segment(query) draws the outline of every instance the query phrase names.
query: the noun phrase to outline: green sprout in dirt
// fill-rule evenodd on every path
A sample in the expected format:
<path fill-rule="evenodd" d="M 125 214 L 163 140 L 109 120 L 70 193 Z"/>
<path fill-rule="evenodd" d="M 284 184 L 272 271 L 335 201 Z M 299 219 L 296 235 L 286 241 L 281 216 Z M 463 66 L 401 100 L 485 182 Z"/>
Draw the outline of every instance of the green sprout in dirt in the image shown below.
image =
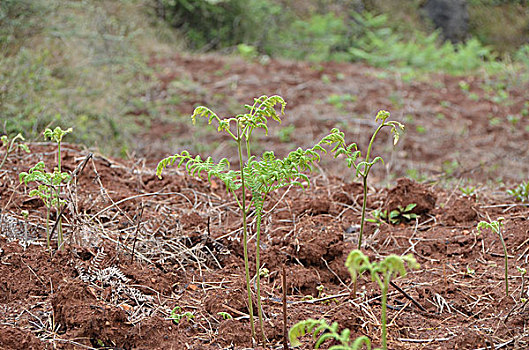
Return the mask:
<path fill-rule="evenodd" d="M 221 316 L 224 320 L 228 320 L 233 319 L 232 315 L 227 312 L 217 312 L 217 315 Z"/>
<path fill-rule="evenodd" d="M 394 225 L 398 225 L 402 222 L 408 222 L 417 218 L 417 214 L 411 212 L 417 205 L 416 203 L 412 203 L 403 208 L 402 206 L 398 206 L 398 208 L 393 210 L 387 215 L 387 210 L 380 214 L 381 218 L 390 223 Z"/>
<path fill-rule="evenodd" d="M 66 130 L 62 130 L 58 125 L 54 130 L 47 128 L 44 132 L 45 139 L 49 139 L 57 143 L 57 167 L 58 173 L 62 173 L 61 162 L 61 145 L 63 137 L 67 134 L 72 132 L 73 130 L 71 127 Z M 64 204 L 57 200 L 56 204 L 57 212 L 59 216 L 57 230 L 58 228 L 58 243 L 61 250 L 65 247 L 62 245 L 63 239 L 62 218 L 60 216 L 61 206 Z M 57 193 L 58 198 L 60 194 L 60 186 L 56 187 Z"/>
<path fill-rule="evenodd" d="M 292 346 L 295 347 L 302 345 L 298 338 L 312 332 L 313 338 L 316 342 L 314 348 L 319 349 L 322 344 L 327 340 L 333 340 L 341 345 L 334 345 L 329 348 L 329 350 L 361 350 L 365 345 L 367 350 L 371 350 L 371 343 L 368 337 L 364 336 L 361 336 L 352 341 L 350 339 L 350 329 L 345 329 L 339 334 L 337 321 L 330 325 L 323 319 L 317 320 L 313 319 L 309 319 L 296 323 L 289 331 L 289 340 Z"/>
<path fill-rule="evenodd" d="M 179 324 L 180 321 L 184 318 L 185 318 L 189 321 L 195 317 L 193 313 L 191 312 L 182 312 L 182 310 L 180 306 L 175 306 L 171 312 L 169 317 L 175 324 Z"/>
<path fill-rule="evenodd" d="M 51 253 L 50 234 L 50 214 L 51 208 L 60 208 L 64 203 L 64 201 L 60 199 L 60 188 L 61 184 L 68 182 L 70 178 L 69 174 L 65 172 L 59 172 L 56 167 L 53 173 L 46 172 L 44 162 L 39 162 L 27 172 L 23 172 L 19 174 L 19 180 L 27 185 L 31 182 L 36 182 L 39 186 L 37 188 L 30 191 L 28 195 L 40 197 L 46 208 L 46 229 L 47 247 Z M 58 241 L 58 246 L 61 247 L 62 243 L 62 235 Z M 60 212 L 60 209 L 57 209 L 57 216 Z"/>
<path fill-rule="evenodd" d="M 479 233 L 483 229 L 489 229 L 498 235 L 503 248 L 504 256 L 504 265 L 505 295 L 507 296 L 509 295 L 508 276 L 508 255 L 506 245 L 503 237 L 502 230 L 504 218 L 500 216 L 496 221 L 492 221 L 488 222 L 484 221 L 479 222 L 477 228 Z"/>
<path fill-rule="evenodd" d="M 335 158 L 342 154 L 346 157 L 346 161 L 349 168 L 354 167 L 356 171 L 356 176 L 362 178 L 363 182 L 363 199 L 361 217 L 359 238 L 358 239 L 358 249 L 361 248 L 364 230 L 368 187 L 368 182 L 367 182 L 370 170 L 379 161 L 384 162 L 380 155 L 371 159 L 372 148 L 377 135 L 385 127 L 390 127 L 394 140 L 394 145 L 396 145 L 399 139 L 401 131 L 404 131 L 404 126 L 400 122 L 394 121 L 386 121 L 390 116 L 389 112 L 382 110 L 377 113 L 375 120 L 381 122 L 373 134 L 370 140 L 365 158 L 356 164 L 356 160 L 362 155 L 357 149 L 356 144 L 347 145 L 344 139 L 340 140 L 339 145 L 333 149 Z"/>
<path fill-rule="evenodd" d="M 381 318 L 381 335 L 382 349 L 387 350 L 387 298 L 389 285 L 392 278 L 396 275 L 404 276 L 406 272 L 405 264 L 407 264 L 409 269 L 418 269 L 419 265 L 411 254 L 404 256 L 398 256 L 393 254 L 388 256 L 379 262 L 370 263 L 368 257 L 359 250 L 353 250 L 348 256 L 345 264 L 351 275 L 352 281 L 356 282 L 358 275 L 366 271 L 371 273 L 372 280 L 377 282 L 381 289 L 382 295 Z"/>
<path fill-rule="evenodd" d="M 24 142 L 25 140 L 23 136 L 19 133 L 10 140 L 8 136 L 6 135 L 1 136 L 0 140 L 2 144 L 2 148 L 6 147 L 5 151 L 4 156 L 0 164 L 0 169 L 3 167 L 9 155 L 13 150 L 20 149 L 27 153 L 31 153 L 28 147 Z"/>
<path fill-rule="evenodd" d="M 219 179 L 226 185 L 226 190 L 234 196 L 242 214 L 242 239 L 249 313 L 252 338 L 256 340 L 253 312 L 248 253 L 248 227 L 247 218 L 253 206 L 256 219 L 256 291 L 259 322 L 263 343 L 266 343 L 262 314 L 260 291 L 260 246 L 261 224 L 264 202 L 270 193 L 280 188 L 293 185 L 303 187 L 309 184 L 309 179 L 303 172 L 312 170 L 313 163 L 321 160 L 318 151 L 325 152 L 321 144 L 332 144 L 332 137 L 322 140 L 312 148 L 304 150 L 300 148 L 290 153 L 283 159 L 278 159 L 272 151 L 267 151 L 259 158 L 251 154 L 251 137 L 254 130 L 261 127 L 266 133 L 269 129 L 267 125 L 269 118 L 281 123 L 280 115 L 276 111 L 275 106 L 280 105 L 283 114 L 286 103 L 280 96 L 262 96 L 255 99 L 253 105 L 246 105 L 248 112 L 232 117 L 222 119 L 206 107 L 197 107 L 192 116 L 193 124 L 200 117 L 207 117 L 210 124 L 215 121 L 218 125 L 218 131 L 227 133 L 235 142 L 237 146 L 239 162 L 239 170 L 232 170 L 227 159 L 222 159 L 218 162 L 214 162 L 211 157 L 203 159 L 199 156 L 192 157 L 187 150 L 164 159 L 159 162 L 156 173 L 159 177 L 165 168 L 176 163 L 178 167 L 185 165 L 187 172 L 193 176 L 200 177 L 205 172 L 209 181 L 214 177 Z M 251 194 L 251 201 L 247 203 L 247 193 Z"/>
<path fill-rule="evenodd" d="M 507 193 L 516 199 L 522 202 L 529 202 L 529 181 L 525 182 L 523 182 L 513 189 L 507 191 Z"/>

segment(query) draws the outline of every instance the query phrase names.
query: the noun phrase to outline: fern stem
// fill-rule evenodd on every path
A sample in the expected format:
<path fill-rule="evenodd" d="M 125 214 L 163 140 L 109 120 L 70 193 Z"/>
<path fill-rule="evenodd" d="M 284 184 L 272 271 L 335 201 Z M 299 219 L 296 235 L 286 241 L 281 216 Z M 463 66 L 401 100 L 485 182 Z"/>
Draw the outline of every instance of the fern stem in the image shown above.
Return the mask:
<path fill-rule="evenodd" d="M 57 205 L 56 209 L 58 217 L 58 249 L 62 251 L 64 250 L 63 238 L 62 217 L 60 214 L 61 213 L 60 194 L 60 183 L 58 184 L 56 196 L 57 194 Z M 57 160 L 59 175 L 62 171 L 61 162 L 61 142 L 59 139 L 58 144 L 58 149 Z"/>
<path fill-rule="evenodd" d="M 361 248 L 364 230 L 365 224 L 365 216 L 366 210 L 367 194 L 368 190 L 367 179 L 367 174 L 364 176 L 362 176 L 363 180 L 363 199 L 361 217 L 360 230 L 358 242 L 358 249 L 360 250 Z"/>
<path fill-rule="evenodd" d="M 51 251 L 50 234 L 50 229 L 49 225 L 50 215 L 50 208 L 47 204 L 46 206 L 47 209 L 46 214 L 46 233 L 47 243 L 47 247 L 51 255 Z M 50 204 L 51 206 L 51 203 Z"/>
<path fill-rule="evenodd" d="M 12 147 L 14 143 L 17 138 L 15 136 L 8 145 L 6 152 L 1 163 L 0 164 L 0 169 L 2 168 L 6 161 L 8 156 L 12 149 Z"/>
<path fill-rule="evenodd" d="M 387 298 L 389 283 L 391 277 L 391 273 L 389 271 L 384 277 L 384 281 L 382 286 L 382 301 L 381 314 L 382 342 L 382 349 L 387 350 Z"/>
<path fill-rule="evenodd" d="M 247 240 L 248 236 L 247 231 L 247 223 L 246 197 L 245 178 L 243 168 L 242 143 L 241 138 L 243 137 L 240 133 L 240 128 L 238 125 L 237 130 L 237 142 L 238 148 L 239 162 L 241 177 L 242 198 L 241 202 L 242 206 L 241 208 L 242 212 L 243 228 L 243 235 L 242 239 L 243 243 L 243 250 L 245 269 L 245 274 L 246 284 L 248 296 L 248 306 L 252 339 L 255 339 L 255 329 L 253 311 L 253 306 L 251 289 L 250 280 L 249 261 L 248 256 L 248 244 Z"/>
<path fill-rule="evenodd" d="M 257 300 L 258 312 L 259 324 L 262 337 L 263 345 L 266 345 L 266 336 L 265 336 L 263 319 L 262 310 L 261 300 L 260 285 L 260 238 L 261 228 L 262 210 L 262 206 L 264 201 L 263 197 L 262 200 L 259 204 L 260 208 L 257 210 L 256 215 L 257 220 L 256 225 L 256 271 L 257 269 L 256 276 L 256 286 Z"/>
<path fill-rule="evenodd" d="M 503 236 L 501 232 L 501 228 L 498 227 L 498 234 L 503 248 L 504 254 L 504 266 L 505 272 L 504 270 L 505 278 L 505 291 L 507 297 L 509 295 L 508 278 L 508 255 L 506 245 Z"/>

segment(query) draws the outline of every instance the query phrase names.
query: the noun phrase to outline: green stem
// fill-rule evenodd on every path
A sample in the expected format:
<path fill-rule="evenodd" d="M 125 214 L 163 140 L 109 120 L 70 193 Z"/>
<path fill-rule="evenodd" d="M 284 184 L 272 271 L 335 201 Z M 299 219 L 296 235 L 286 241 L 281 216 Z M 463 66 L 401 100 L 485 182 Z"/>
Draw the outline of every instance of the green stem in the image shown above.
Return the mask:
<path fill-rule="evenodd" d="M 61 211 L 60 196 L 60 188 L 61 184 L 59 182 L 56 193 L 57 197 L 57 207 L 56 207 L 58 218 L 58 246 L 59 250 L 64 251 L 63 237 L 62 218 L 63 217 L 59 216 Z M 60 174 L 62 170 L 61 165 L 61 143 L 59 140 L 58 145 L 58 160 L 57 158 L 58 170 L 59 174 Z"/>
<path fill-rule="evenodd" d="M 503 236 L 501 232 L 501 229 L 499 229 L 498 232 L 502 246 L 503 246 L 504 256 L 505 281 L 505 291 L 507 297 L 509 295 L 508 278 L 508 255 L 506 245 Z"/>
<path fill-rule="evenodd" d="M 57 160 L 59 174 L 61 171 L 61 143 L 59 140 L 58 145 L 58 158 Z"/>
<path fill-rule="evenodd" d="M 242 196 L 242 205 L 243 235 L 242 239 L 243 241 L 243 252 L 244 256 L 245 272 L 246 284 L 248 296 L 248 306 L 252 339 L 255 339 L 255 329 L 253 313 L 253 308 L 250 279 L 249 262 L 248 256 L 247 227 L 246 193 L 245 184 L 245 179 L 243 169 L 243 161 L 240 128 L 238 126 L 237 142 L 240 167 L 241 178 Z"/>
<path fill-rule="evenodd" d="M 382 288 L 382 305 L 381 314 L 382 332 L 381 330 L 382 336 L 381 334 L 382 340 L 382 348 L 383 350 L 387 350 L 387 297 L 389 285 L 389 282 L 391 277 L 391 273 L 388 272 L 384 277 L 384 281 L 381 290 Z"/>
<path fill-rule="evenodd" d="M 363 180 L 363 199 L 361 217 L 360 231 L 359 236 L 358 243 L 358 247 L 359 251 L 361 249 L 363 234 L 364 233 L 365 219 L 366 208 L 367 196 L 368 187 L 367 182 L 367 174 L 364 176 L 362 176 Z"/>
<path fill-rule="evenodd" d="M 373 134 L 370 140 L 370 142 L 368 146 L 368 149 L 365 160 L 367 164 L 369 161 L 370 156 L 372 147 L 375 139 L 378 133 L 384 126 L 389 126 L 385 123 L 382 124 L 378 126 L 378 127 Z M 367 172 L 366 175 L 367 177 Z"/>
<path fill-rule="evenodd" d="M 6 161 L 8 156 L 12 149 L 13 145 L 15 141 L 16 140 L 17 140 L 19 135 L 15 136 L 8 145 L 6 152 L 2 161 L 0 164 L 0 169 L 2 168 Z"/>
<path fill-rule="evenodd" d="M 63 236 L 62 221 L 62 217 L 58 217 L 57 219 L 59 220 L 58 225 L 58 249 L 62 251 L 63 249 L 64 251 Z M 60 184 L 57 188 L 56 192 L 57 202 L 56 213 L 57 211 L 57 216 L 59 216 L 61 212 L 60 197 Z"/>
<path fill-rule="evenodd" d="M 47 208 L 46 230 L 47 246 L 47 247 L 51 254 L 52 250 L 51 252 L 50 234 L 49 219 L 50 221 L 50 208 L 47 204 L 46 208 Z M 50 203 L 49 203 L 50 205 L 52 204 Z"/>
<path fill-rule="evenodd" d="M 364 172 L 360 173 L 362 177 L 363 181 L 363 198 L 361 218 L 360 231 L 358 243 L 358 249 L 361 249 L 362 240 L 364 231 L 364 227 L 366 207 L 368 186 L 367 181 L 369 173 L 371 166 L 367 165 L 369 162 L 371 152 L 374 141 L 378 133 L 383 127 L 388 124 L 383 123 L 377 127 L 371 138 L 368 146 L 368 150 L 365 159 L 366 164 L 364 167 Z"/>
<path fill-rule="evenodd" d="M 264 324 L 263 319 L 261 302 L 260 283 L 260 238 L 261 226 L 262 210 L 262 205 L 264 201 L 264 198 L 262 198 L 262 202 L 259 204 L 261 207 L 257 210 L 256 215 L 257 219 L 256 226 L 256 270 L 257 268 L 256 277 L 256 285 L 258 313 L 259 323 L 261 333 L 262 337 L 263 345 L 266 345 L 266 338 L 264 330 Z"/>

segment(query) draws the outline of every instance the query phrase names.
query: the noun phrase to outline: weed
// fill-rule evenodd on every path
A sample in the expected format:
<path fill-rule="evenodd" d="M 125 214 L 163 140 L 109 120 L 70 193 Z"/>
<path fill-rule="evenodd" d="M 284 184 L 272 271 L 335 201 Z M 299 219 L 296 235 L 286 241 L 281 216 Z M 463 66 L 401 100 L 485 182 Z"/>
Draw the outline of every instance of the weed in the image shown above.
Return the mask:
<path fill-rule="evenodd" d="M 230 313 L 224 312 L 219 312 L 216 314 L 220 316 L 225 320 L 233 319 L 233 318 Z"/>
<path fill-rule="evenodd" d="M 416 128 L 416 132 L 419 134 L 425 134 L 427 131 L 425 127 L 421 125 L 417 125 Z"/>
<path fill-rule="evenodd" d="M 290 125 L 280 129 L 278 132 L 278 137 L 281 142 L 286 143 L 290 142 L 292 133 L 295 131 L 295 127 L 294 125 Z"/>
<path fill-rule="evenodd" d="M 460 185 L 459 189 L 465 197 L 471 197 L 476 195 L 476 187 L 474 186 L 470 186 L 470 185 L 465 187 L 461 186 Z"/>
<path fill-rule="evenodd" d="M 358 350 L 362 349 L 364 345 L 370 350 L 371 348 L 371 343 L 368 337 L 364 336 L 359 337 L 352 341 L 350 339 L 350 329 L 345 329 L 339 334 L 337 321 L 330 325 L 323 319 L 318 320 L 312 319 L 309 319 L 296 323 L 289 331 L 289 340 L 292 346 L 295 347 L 302 345 L 298 338 L 307 334 L 313 333 L 313 337 L 316 342 L 314 348 L 318 350 L 325 341 L 330 340 L 340 343 L 340 345 L 334 345 L 328 348 L 330 350 Z"/>
<path fill-rule="evenodd" d="M 358 275 L 366 271 L 371 273 L 372 280 L 377 282 L 382 291 L 381 323 L 382 327 L 381 334 L 382 349 L 387 350 L 387 331 L 386 327 L 387 317 L 387 297 L 390 280 L 396 275 L 404 276 L 406 273 L 405 262 L 409 269 L 418 269 L 419 265 L 411 254 L 404 256 L 398 256 L 393 254 L 388 256 L 381 261 L 371 263 L 368 258 L 359 250 L 353 250 L 348 256 L 345 264 L 351 275 L 352 281 L 356 282 Z"/>
<path fill-rule="evenodd" d="M 379 213 L 381 219 L 394 225 L 399 224 L 403 222 L 408 222 L 417 218 L 417 214 L 410 212 L 415 208 L 417 204 L 411 203 L 405 207 L 398 206 L 398 209 L 392 210 L 388 215 L 387 210 Z"/>
<path fill-rule="evenodd" d="M 265 151 L 259 159 L 251 153 L 251 139 L 253 131 L 259 128 L 267 132 L 269 119 L 281 122 L 280 115 L 284 110 L 286 103 L 280 96 L 262 96 L 255 99 L 253 105 L 246 105 L 247 113 L 222 119 L 207 107 L 197 107 L 192 116 L 193 123 L 200 117 L 207 117 L 210 124 L 215 121 L 218 125 L 218 132 L 225 132 L 234 140 L 237 146 L 239 162 L 239 170 L 232 170 L 227 159 L 222 159 L 216 163 L 210 157 L 204 160 L 200 156 L 192 157 L 187 150 L 159 161 L 156 172 L 159 177 L 165 168 L 176 163 L 179 168 L 184 164 L 187 172 L 194 176 L 199 177 L 205 172 L 209 181 L 214 177 L 219 179 L 226 185 L 226 190 L 234 196 L 241 211 L 242 219 L 242 239 L 249 313 L 252 338 L 256 340 L 254 324 L 248 253 L 248 230 L 247 218 L 253 206 L 256 219 L 256 253 L 255 258 L 257 271 L 256 276 L 256 290 L 259 322 L 263 343 L 266 343 L 263 324 L 260 291 L 260 246 L 261 222 L 264 202 L 270 193 L 285 186 L 298 186 L 303 187 L 309 185 L 309 179 L 302 171 L 311 171 L 313 163 L 320 160 L 319 152 L 326 152 L 322 145 L 331 145 L 336 142 L 337 132 L 333 131 L 312 148 L 304 150 L 300 148 L 290 153 L 283 159 L 277 159 L 272 151 Z M 279 115 L 275 109 L 276 104 L 282 108 Z M 247 202 L 247 191 L 251 196 L 251 202 Z"/>
<path fill-rule="evenodd" d="M 485 222 L 487 221 L 479 221 L 477 228 L 479 234 L 483 228 L 489 229 L 498 235 L 503 248 L 504 254 L 504 264 L 505 274 L 504 278 L 505 282 L 505 295 L 507 296 L 509 295 L 508 276 L 508 255 L 507 250 L 503 236 L 502 231 L 504 217 L 500 217 L 495 221 Z"/>
<path fill-rule="evenodd" d="M 418 182 L 423 182 L 427 180 L 428 178 L 428 176 L 426 174 L 422 173 L 417 169 L 411 168 L 407 169 L 406 170 L 406 176 Z"/>
<path fill-rule="evenodd" d="M 516 199 L 522 202 L 529 202 L 529 181 L 520 183 L 517 187 L 516 187 L 507 191 L 507 193 Z"/>
<path fill-rule="evenodd" d="M 196 316 L 191 312 L 182 312 L 182 310 L 180 306 L 175 306 L 172 310 L 169 317 L 175 324 L 179 324 L 180 321 L 185 317 L 188 321 L 193 319 Z"/>
<path fill-rule="evenodd" d="M 26 141 L 20 133 L 10 139 L 7 135 L 3 135 L 0 139 L 2 143 L 2 147 L 5 147 L 4 156 L 0 164 L 0 169 L 2 168 L 6 161 L 9 155 L 13 150 L 20 149 L 26 152 L 26 153 L 30 153 L 29 147 L 22 141 Z"/>
<path fill-rule="evenodd" d="M 349 94 L 338 95 L 336 94 L 331 94 L 327 99 L 327 103 L 331 104 L 332 105 L 339 110 L 344 110 L 345 108 L 346 103 L 352 103 L 356 102 L 357 98 L 356 96 Z"/>
<path fill-rule="evenodd" d="M 513 115 L 509 114 L 508 116 L 507 114 L 507 120 L 510 124 L 511 126 L 511 130 L 515 130 L 517 125 L 518 125 L 521 119 L 521 117 L 517 115 Z"/>

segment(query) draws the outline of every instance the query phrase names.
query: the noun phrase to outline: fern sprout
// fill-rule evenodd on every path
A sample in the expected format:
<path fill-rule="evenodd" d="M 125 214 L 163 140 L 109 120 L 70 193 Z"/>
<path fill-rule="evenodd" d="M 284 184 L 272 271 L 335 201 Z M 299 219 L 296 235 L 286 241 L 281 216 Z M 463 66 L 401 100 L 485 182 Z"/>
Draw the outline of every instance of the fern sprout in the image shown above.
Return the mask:
<path fill-rule="evenodd" d="M 345 264 L 351 275 L 352 280 L 355 284 L 358 275 L 366 271 L 370 273 L 372 278 L 379 286 L 382 292 L 381 323 L 382 327 L 381 334 L 382 349 L 387 350 L 387 297 L 389 285 L 392 278 L 397 275 L 404 276 L 406 273 L 406 263 L 409 269 L 418 269 L 419 265 L 411 254 L 404 256 L 399 256 L 392 254 L 388 256 L 381 261 L 371 263 L 366 255 L 359 250 L 352 250 L 348 256 Z"/>

